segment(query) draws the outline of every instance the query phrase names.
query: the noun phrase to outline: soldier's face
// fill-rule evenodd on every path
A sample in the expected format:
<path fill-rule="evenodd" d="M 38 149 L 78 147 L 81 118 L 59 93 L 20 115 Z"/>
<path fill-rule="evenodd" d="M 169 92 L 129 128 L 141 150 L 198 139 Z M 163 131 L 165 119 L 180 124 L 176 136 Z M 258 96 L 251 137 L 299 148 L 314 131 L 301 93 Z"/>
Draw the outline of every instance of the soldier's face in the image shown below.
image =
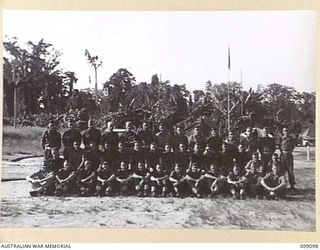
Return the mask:
<path fill-rule="evenodd" d="M 58 150 L 55 149 L 51 151 L 51 152 L 53 159 L 57 159 L 59 156 Z"/>
<path fill-rule="evenodd" d="M 162 165 L 158 164 L 156 166 L 156 171 L 161 172 L 162 170 Z"/>
<path fill-rule="evenodd" d="M 195 145 L 194 148 L 194 152 L 196 153 L 200 151 L 199 145 Z"/>
<path fill-rule="evenodd" d="M 105 149 L 108 150 L 110 149 L 110 144 L 109 143 L 105 143 L 104 146 Z"/>
<path fill-rule="evenodd" d="M 278 166 L 277 165 L 273 165 L 272 168 L 272 170 L 273 174 L 278 175 L 280 171 L 278 170 L 280 170 Z"/>
<path fill-rule="evenodd" d="M 200 133 L 200 129 L 199 128 L 195 128 L 194 130 L 194 134 L 197 135 Z"/>
<path fill-rule="evenodd" d="M 165 150 L 166 152 L 170 152 L 170 146 L 169 145 L 165 145 Z"/>
<path fill-rule="evenodd" d="M 283 131 L 283 135 L 285 135 L 286 136 L 288 132 L 286 128 L 284 128 Z"/>
<path fill-rule="evenodd" d="M 234 174 L 238 175 L 240 172 L 238 167 L 234 167 L 233 170 Z"/>
<path fill-rule="evenodd" d="M 118 150 L 123 150 L 123 147 L 124 149 L 123 143 L 119 143 L 118 146 Z"/>
<path fill-rule="evenodd" d="M 240 144 L 238 147 L 238 151 L 241 152 L 245 151 L 244 150 L 243 145 Z"/>
<path fill-rule="evenodd" d="M 125 162 L 121 162 L 120 167 L 121 170 L 126 170 L 127 168 L 127 166 Z"/>
<path fill-rule="evenodd" d="M 264 136 L 267 136 L 268 134 L 268 129 L 266 128 L 264 128 L 263 131 Z"/>
<path fill-rule="evenodd" d="M 90 143 L 90 148 L 93 149 L 97 149 L 98 147 L 97 143 L 92 143 L 94 142 Z"/>
<path fill-rule="evenodd" d="M 180 144 L 179 146 L 179 150 L 182 152 L 184 152 L 185 148 L 184 144 Z"/>
<path fill-rule="evenodd" d="M 151 151 L 155 151 L 156 149 L 156 145 L 155 144 L 151 144 L 150 147 L 150 148 Z"/>
<path fill-rule="evenodd" d="M 251 128 L 247 128 L 246 130 L 246 134 L 249 135 L 251 135 L 252 129 Z"/>
<path fill-rule="evenodd" d="M 164 129 L 163 125 L 160 124 L 159 126 L 159 130 L 162 131 L 163 131 L 163 127 Z"/>
<path fill-rule="evenodd" d="M 94 127 L 93 122 L 94 121 L 89 121 L 88 124 L 88 128 L 93 128 Z"/>
<path fill-rule="evenodd" d="M 148 127 L 147 123 L 143 123 L 143 127 L 142 125 L 143 130 L 147 130 L 148 128 Z"/>
<path fill-rule="evenodd" d="M 196 165 L 192 165 L 191 170 L 192 172 L 196 172 L 197 170 L 197 166 Z"/>
<path fill-rule="evenodd" d="M 211 131 L 211 136 L 214 137 L 216 136 L 216 131 L 214 130 Z"/>
<path fill-rule="evenodd" d="M 175 166 L 175 170 L 178 174 L 181 170 L 181 167 L 178 165 Z"/>
<path fill-rule="evenodd" d="M 181 134 L 181 128 L 179 127 L 178 126 L 176 130 L 177 134 Z"/>
<path fill-rule="evenodd" d="M 55 127 L 53 123 L 49 123 L 48 128 L 51 130 L 53 130 Z"/>
<path fill-rule="evenodd" d="M 253 162 L 257 162 L 258 160 L 258 158 L 256 154 L 253 154 L 252 157 Z"/>
<path fill-rule="evenodd" d="M 74 148 L 77 149 L 79 148 L 79 143 L 78 142 L 74 142 L 73 145 Z"/>
<path fill-rule="evenodd" d="M 216 172 L 216 165 L 215 164 L 211 164 L 210 167 L 210 169 L 212 172 Z"/>
<path fill-rule="evenodd" d="M 142 148 L 141 147 L 139 143 L 135 143 L 134 146 L 134 150 L 138 151 Z"/>
<path fill-rule="evenodd" d="M 139 162 L 138 165 L 138 169 L 141 170 L 145 167 L 144 166 L 142 162 Z"/>

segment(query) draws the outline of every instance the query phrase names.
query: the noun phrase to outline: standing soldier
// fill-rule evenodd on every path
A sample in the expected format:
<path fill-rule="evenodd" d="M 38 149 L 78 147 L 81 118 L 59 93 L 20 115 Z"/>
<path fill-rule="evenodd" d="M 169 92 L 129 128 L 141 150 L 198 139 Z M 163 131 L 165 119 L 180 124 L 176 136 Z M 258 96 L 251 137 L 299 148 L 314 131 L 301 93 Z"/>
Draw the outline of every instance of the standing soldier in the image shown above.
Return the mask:
<path fill-rule="evenodd" d="M 95 128 L 94 127 L 94 122 L 93 120 L 89 120 L 88 123 L 88 129 L 84 130 L 82 134 L 82 141 L 85 147 L 85 149 L 90 149 L 90 143 L 93 142 L 98 145 L 100 145 L 101 135 L 101 131 Z"/>
<path fill-rule="evenodd" d="M 130 152 L 133 148 L 135 140 L 136 142 L 137 137 L 135 133 L 135 132 L 132 131 L 132 125 L 131 121 L 127 121 L 126 124 L 126 131 L 120 136 L 120 140 L 125 143 L 125 146 Z"/>
<path fill-rule="evenodd" d="M 74 126 L 74 122 L 73 120 L 69 120 L 68 125 L 69 129 L 64 132 L 62 136 L 62 140 L 64 148 L 63 151 L 63 155 L 64 159 L 69 159 L 70 150 L 72 149 L 73 145 L 74 142 L 78 142 L 80 145 L 81 141 L 81 136 L 80 132 L 75 129 Z"/>
<path fill-rule="evenodd" d="M 173 137 L 173 148 L 176 153 L 179 149 L 179 144 L 181 143 L 185 144 L 186 148 L 188 145 L 188 140 L 187 136 L 185 136 L 180 125 L 177 125 L 176 128 L 176 133 Z"/>
<path fill-rule="evenodd" d="M 282 131 L 282 135 L 283 134 L 280 138 L 280 140 L 279 145 L 281 154 L 280 155 L 280 163 L 283 170 L 288 172 L 289 182 L 291 191 L 292 190 L 296 190 L 295 186 L 295 179 L 293 171 L 293 157 L 292 152 L 294 148 L 294 140 L 288 134 L 288 130 L 285 126 Z"/>
<path fill-rule="evenodd" d="M 222 141 L 222 140 L 217 134 L 215 129 L 214 128 L 211 130 L 211 134 L 209 138 L 207 139 L 206 144 L 209 145 L 212 150 L 212 151 L 216 153 L 221 151 Z"/>
<path fill-rule="evenodd" d="M 263 137 L 260 138 L 259 143 L 259 151 L 261 155 L 261 159 L 264 173 L 265 172 L 270 172 L 271 170 L 272 169 L 268 169 L 268 165 L 272 157 L 272 155 L 275 151 L 275 142 L 274 138 L 270 137 L 268 132 L 268 128 L 264 126 L 263 131 Z"/>
<path fill-rule="evenodd" d="M 159 126 L 159 131 L 156 135 L 156 138 L 157 144 L 160 150 L 163 151 L 165 146 L 165 144 L 169 143 L 171 146 L 172 142 L 172 137 L 170 133 L 167 130 L 164 124 L 162 123 L 160 123 Z"/>
<path fill-rule="evenodd" d="M 258 141 L 257 136 L 256 138 L 252 132 L 252 128 L 251 127 L 247 127 L 245 132 L 241 134 L 240 135 L 240 139 L 239 143 L 243 145 L 244 147 L 244 151 L 248 152 L 250 154 L 254 152 L 257 152 L 258 146 Z"/>
<path fill-rule="evenodd" d="M 190 136 L 189 141 L 189 148 L 191 149 L 193 148 L 195 144 L 199 144 L 201 148 L 204 148 L 206 143 L 206 140 L 202 133 L 202 132 L 199 125 L 197 125 L 194 129 L 193 134 Z"/>
<path fill-rule="evenodd" d="M 228 134 L 228 136 L 225 142 L 226 142 L 227 152 L 228 150 L 229 155 L 233 158 L 235 157 L 236 153 L 238 150 L 238 142 L 235 136 L 233 131 L 229 131 Z"/>
<path fill-rule="evenodd" d="M 154 141 L 155 140 L 155 136 L 154 135 L 150 129 L 147 122 L 144 122 L 142 125 L 142 129 L 138 132 L 137 137 L 137 138 L 142 144 L 144 148 L 149 147 L 150 143 Z"/>
<path fill-rule="evenodd" d="M 47 160 L 52 158 L 51 151 L 52 148 L 57 148 L 58 151 L 61 147 L 61 134 L 57 131 L 57 127 L 54 121 L 55 120 L 50 120 L 48 126 L 48 130 L 43 133 L 41 140 L 41 145 L 44 152 L 44 159 Z"/>
<path fill-rule="evenodd" d="M 102 135 L 102 145 L 105 145 L 106 141 L 109 146 L 110 144 L 110 149 L 112 152 L 116 152 L 117 151 L 117 147 L 119 142 L 119 135 L 115 132 L 113 131 L 114 125 L 112 121 L 109 121 L 107 124 L 107 128 L 106 132 Z"/>

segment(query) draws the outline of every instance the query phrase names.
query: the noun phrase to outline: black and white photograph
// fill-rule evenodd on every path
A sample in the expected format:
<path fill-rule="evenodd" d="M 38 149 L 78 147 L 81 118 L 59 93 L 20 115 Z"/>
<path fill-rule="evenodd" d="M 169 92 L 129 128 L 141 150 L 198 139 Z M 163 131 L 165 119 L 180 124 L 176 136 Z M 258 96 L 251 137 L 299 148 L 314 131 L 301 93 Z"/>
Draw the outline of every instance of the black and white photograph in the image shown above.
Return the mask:
<path fill-rule="evenodd" d="M 0 228 L 119 228 L 251 230 L 316 232 L 316 201 L 315 147 L 317 11 L 307 10 L 276 11 L 99 11 L 3 10 L 3 23 L 3 108 Z"/>

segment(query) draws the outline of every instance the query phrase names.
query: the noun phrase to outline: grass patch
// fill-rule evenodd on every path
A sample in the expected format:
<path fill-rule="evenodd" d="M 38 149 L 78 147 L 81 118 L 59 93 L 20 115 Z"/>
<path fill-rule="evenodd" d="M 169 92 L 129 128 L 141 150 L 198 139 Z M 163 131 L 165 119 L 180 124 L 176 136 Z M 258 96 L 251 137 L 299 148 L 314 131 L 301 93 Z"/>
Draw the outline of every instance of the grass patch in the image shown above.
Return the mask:
<path fill-rule="evenodd" d="M 41 142 L 41 137 L 46 128 L 40 127 L 19 127 L 15 128 L 12 126 L 3 126 L 3 155 L 5 160 L 5 156 L 16 155 L 42 155 Z"/>

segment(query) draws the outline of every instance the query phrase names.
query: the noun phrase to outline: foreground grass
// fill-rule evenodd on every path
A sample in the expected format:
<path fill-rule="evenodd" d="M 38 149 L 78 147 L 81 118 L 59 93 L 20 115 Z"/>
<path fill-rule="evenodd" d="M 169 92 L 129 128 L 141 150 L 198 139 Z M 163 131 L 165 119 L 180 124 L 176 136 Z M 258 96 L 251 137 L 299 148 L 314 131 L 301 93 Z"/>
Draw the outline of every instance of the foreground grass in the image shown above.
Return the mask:
<path fill-rule="evenodd" d="M 4 160 L 10 159 L 10 156 L 25 155 L 39 155 L 42 153 L 41 144 L 40 144 L 42 133 L 47 129 L 40 127 L 19 127 L 15 128 L 12 126 L 4 126 L 3 129 L 3 152 L 2 152 Z"/>

